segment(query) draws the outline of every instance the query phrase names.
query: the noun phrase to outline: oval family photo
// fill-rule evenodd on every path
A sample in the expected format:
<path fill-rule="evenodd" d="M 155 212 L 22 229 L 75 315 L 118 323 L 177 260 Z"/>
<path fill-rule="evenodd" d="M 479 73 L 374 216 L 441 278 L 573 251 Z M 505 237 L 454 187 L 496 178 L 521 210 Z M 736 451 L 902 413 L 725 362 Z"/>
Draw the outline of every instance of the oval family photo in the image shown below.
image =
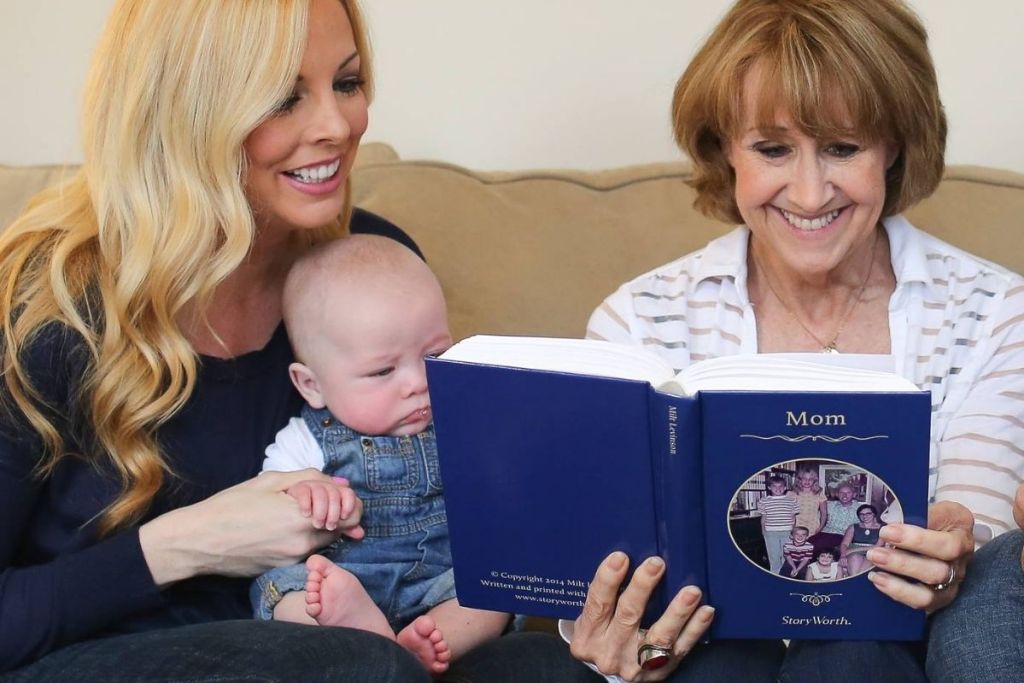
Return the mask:
<path fill-rule="evenodd" d="M 825 459 L 802 459 L 779 463 L 750 477 L 737 492 L 729 512 L 729 530 L 736 547 L 753 563 L 772 574 L 801 581 L 835 581 L 859 575 L 874 566 L 866 557 L 869 549 L 885 547 L 880 532 L 887 524 L 904 522 L 901 505 L 891 489 L 878 477 L 849 463 Z"/>

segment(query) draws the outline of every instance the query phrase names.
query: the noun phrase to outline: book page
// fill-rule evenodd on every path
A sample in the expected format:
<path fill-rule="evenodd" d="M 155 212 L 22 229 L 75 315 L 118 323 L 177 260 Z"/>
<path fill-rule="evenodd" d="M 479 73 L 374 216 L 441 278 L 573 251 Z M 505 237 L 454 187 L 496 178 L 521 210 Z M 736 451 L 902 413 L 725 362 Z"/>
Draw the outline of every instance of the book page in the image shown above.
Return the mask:
<path fill-rule="evenodd" d="M 656 386 L 672 381 L 674 371 L 655 354 L 638 346 L 627 346 L 596 340 L 560 338 L 476 335 L 455 344 L 439 357 L 447 360 L 576 374 L 602 376 L 648 382 Z"/>
<path fill-rule="evenodd" d="M 896 357 L 889 354 L 830 353 L 779 353 L 771 355 L 772 357 L 797 361 L 814 363 L 823 365 L 886 373 L 896 373 Z"/>
<path fill-rule="evenodd" d="M 909 392 L 920 390 L 911 381 L 898 375 L 877 369 L 895 367 L 892 356 L 853 354 L 757 354 L 722 357 L 698 362 L 681 372 L 677 378 L 689 394 L 704 390 L 808 391 L 837 392 Z"/>

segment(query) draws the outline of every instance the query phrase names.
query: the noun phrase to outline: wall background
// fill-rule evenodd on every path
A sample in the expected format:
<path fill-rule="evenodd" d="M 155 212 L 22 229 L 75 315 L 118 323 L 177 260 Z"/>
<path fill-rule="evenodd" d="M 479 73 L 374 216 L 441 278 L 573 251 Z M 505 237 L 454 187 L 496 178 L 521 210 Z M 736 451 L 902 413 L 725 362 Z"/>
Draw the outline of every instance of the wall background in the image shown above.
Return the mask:
<path fill-rule="evenodd" d="M 376 53 L 378 90 L 366 139 L 388 141 L 406 158 L 437 158 L 477 168 L 575 167 L 594 168 L 679 158 L 669 129 L 668 108 L 674 82 L 704 36 L 729 5 L 729 0 L 639 0 L 631 5 L 618 0 L 363 0 Z M 92 49 L 113 0 L 0 0 L 0 164 L 56 163 L 80 160 L 77 126 L 81 86 Z M 948 162 L 987 165 L 1024 172 L 1024 59 L 1019 39 L 1024 25 L 1017 0 L 911 0 L 928 28 L 950 126 Z"/>

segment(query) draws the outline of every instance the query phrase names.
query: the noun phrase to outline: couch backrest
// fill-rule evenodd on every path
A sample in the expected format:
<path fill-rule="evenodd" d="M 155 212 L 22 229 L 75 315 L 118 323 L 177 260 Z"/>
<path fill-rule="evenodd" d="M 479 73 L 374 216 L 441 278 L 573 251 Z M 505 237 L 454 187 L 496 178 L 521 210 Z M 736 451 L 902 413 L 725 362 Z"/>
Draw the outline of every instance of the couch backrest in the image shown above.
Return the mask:
<path fill-rule="evenodd" d="M 475 333 L 581 336 L 590 311 L 621 282 L 696 248 L 731 227 L 702 216 L 692 208 L 693 192 L 685 183 L 690 171 L 686 162 L 642 165 L 594 172 L 574 171 L 476 172 L 450 164 L 426 161 L 401 161 L 386 144 L 364 144 L 352 180 L 356 203 L 397 223 L 418 241 L 443 285 L 449 304 L 453 332 L 458 338 Z M 1024 212 L 1024 175 L 961 165 L 949 168 L 937 193 L 907 214 L 915 224 L 965 249 L 1024 273 L 1024 237 L 1017 231 Z M 31 195 L 70 172 L 59 167 L 0 167 L 0 226 L 8 225 Z"/>
<path fill-rule="evenodd" d="M 692 208 L 694 193 L 685 183 L 691 174 L 688 163 L 649 164 L 603 171 L 531 171 L 519 173 L 477 172 L 445 163 L 395 160 L 366 164 L 354 175 L 356 203 L 387 217 L 410 232 L 422 247 L 446 289 L 455 336 L 482 333 L 581 336 L 590 312 L 622 282 L 695 249 L 732 227 L 709 219 Z M 950 166 L 936 194 L 907 213 L 912 222 L 959 247 L 1024 273 L 1024 237 L 1017 228 L 1024 216 L 1024 175 L 976 167 Z"/>

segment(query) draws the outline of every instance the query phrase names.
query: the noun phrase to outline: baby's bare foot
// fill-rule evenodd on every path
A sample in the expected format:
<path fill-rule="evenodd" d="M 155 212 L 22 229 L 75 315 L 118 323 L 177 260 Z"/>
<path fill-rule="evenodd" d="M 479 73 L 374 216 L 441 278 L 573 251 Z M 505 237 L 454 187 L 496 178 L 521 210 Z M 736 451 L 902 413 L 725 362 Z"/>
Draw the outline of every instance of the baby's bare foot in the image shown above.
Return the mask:
<path fill-rule="evenodd" d="M 349 627 L 372 632 L 394 640 L 394 634 L 386 618 L 354 575 L 338 566 L 323 556 L 313 555 L 307 559 L 306 566 L 309 571 L 306 586 L 306 613 L 320 625 Z"/>
<path fill-rule="evenodd" d="M 397 636 L 398 643 L 413 653 L 432 674 L 440 674 L 448 669 L 451 656 L 448 644 L 444 639 L 442 632 L 436 626 L 434 619 L 427 615 L 422 615 L 399 632 Z"/>

